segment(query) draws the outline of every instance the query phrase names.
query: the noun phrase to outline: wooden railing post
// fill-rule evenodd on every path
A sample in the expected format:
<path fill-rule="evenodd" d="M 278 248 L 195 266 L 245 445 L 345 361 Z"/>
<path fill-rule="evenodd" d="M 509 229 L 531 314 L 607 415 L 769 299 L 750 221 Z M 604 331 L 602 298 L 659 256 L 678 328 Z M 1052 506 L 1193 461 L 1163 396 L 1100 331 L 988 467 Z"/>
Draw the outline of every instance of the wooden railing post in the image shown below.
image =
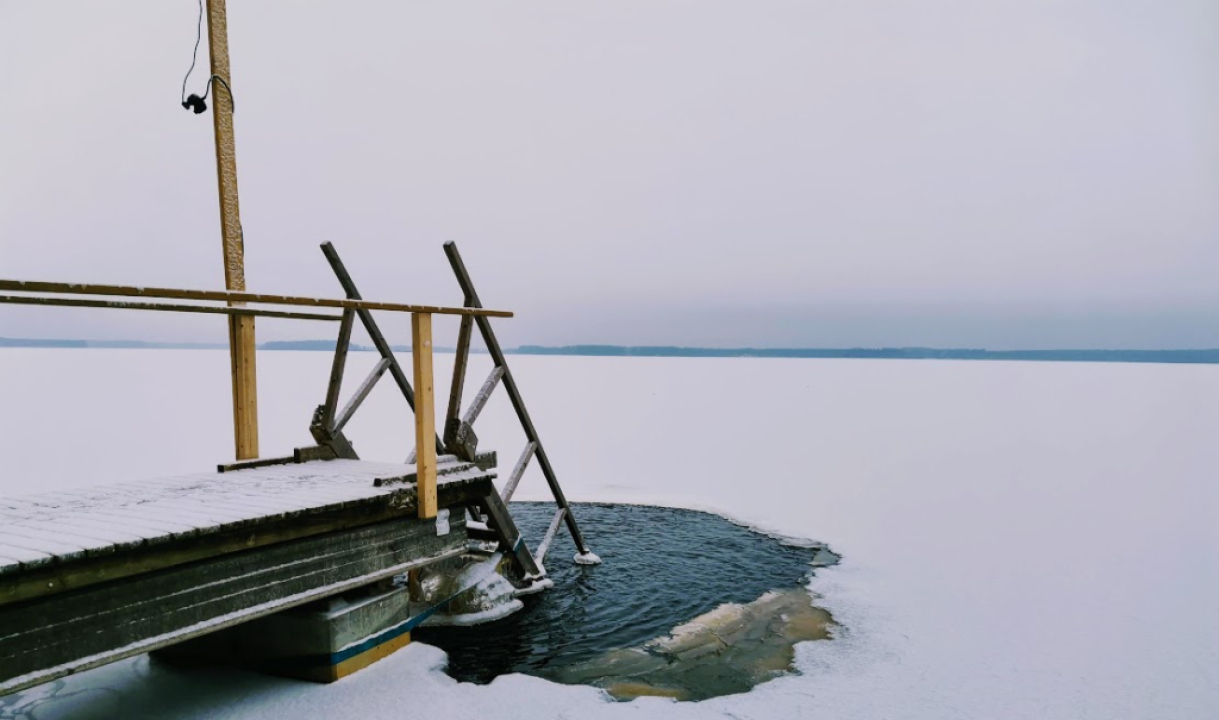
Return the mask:
<path fill-rule="evenodd" d="M 437 484 L 435 417 L 433 371 L 432 316 L 428 313 L 412 313 L 412 360 L 413 364 L 415 427 L 418 515 L 422 519 L 437 517 Z"/>

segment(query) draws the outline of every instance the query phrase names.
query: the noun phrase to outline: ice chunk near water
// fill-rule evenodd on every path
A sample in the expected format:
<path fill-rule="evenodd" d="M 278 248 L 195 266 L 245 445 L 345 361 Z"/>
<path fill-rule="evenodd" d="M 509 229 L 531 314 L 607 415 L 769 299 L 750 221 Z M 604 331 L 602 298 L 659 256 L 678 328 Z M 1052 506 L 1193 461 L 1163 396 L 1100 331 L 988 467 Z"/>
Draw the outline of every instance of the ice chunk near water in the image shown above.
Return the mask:
<path fill-rule="evenodd" d="M 419 571 L 413 583 L 413 596 L 425 606 L 445 603 L 443 608 L 423 622 L 423 626 L 470 626 L 498 620 L 518 611 L 525 606 L 516 596 L 516 588 L 495 570 L 498 559 L 475 562 L 473 558 L 458 558 L 457 563 L 468 563 L 456 572 L 450 563 L 441 563 Z"/>
<path fill-rule="evenodd" d="M 502 576 L 497 573 L 491 573 L 478 582 L 474 587 L 460 595 L 449 603 L 446 612 L 435 614 L 423 624 L 431 626 L 467 626 L 480 624 L 504 618 L 524 608 L 523 602 L 516 598 L 515 588 Z"/>
<path fill-rule="evenodd" d="M 569 683 L 587 683 L 603 688 L 614 699 L 627 700 L 645 696 L 660 696 L 693 701 L 749 691 L 754 686 L 791 673 L 796 643 L 829 638 L 833 620 L 825 610 L 813 606 L 808 591 L 801 589 L 767 592 L 748 604 L 726 603 L 671 630 L 670 634 L 650 640 L 641 646 L 611 650 L 583 663 L 560 669 L 556 679 Z"/>
<path fill-rule="evenodd" d="M 602 561 L 600 557 L 590 551 L 582 553 L 578 553 L 573 557 L 575 564 L 586 565 L 593 565 L 600 564 Z"/>
<path fill-rule="evenodd" d="M 528 584 L 514 589 L 514 595 L 518 597 L 535 594 L 548 590 L 554 587 L 555 583 L 551 578 L 542 576 L 530 580 Z"/>

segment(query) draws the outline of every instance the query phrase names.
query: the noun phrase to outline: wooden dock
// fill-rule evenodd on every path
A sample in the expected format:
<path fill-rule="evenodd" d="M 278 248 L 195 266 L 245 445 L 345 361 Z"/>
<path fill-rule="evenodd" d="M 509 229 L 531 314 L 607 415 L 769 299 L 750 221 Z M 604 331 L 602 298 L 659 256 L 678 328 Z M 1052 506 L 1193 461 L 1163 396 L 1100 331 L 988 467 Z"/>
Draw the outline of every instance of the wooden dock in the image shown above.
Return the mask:
<path fill-rule="evenodd" d="M 225 0 L 201 2 L 195 60 L 206 20 L 210 68 L 202 95 L 186 93 L 191 71 L 183 81 L 182 106 L 198 115 L 216 82 L 212 101 L 225 290 L 211 290 L 0 279 L 0 304 L 211 314 L 228 317 L 235 462 L 216 472 L 156 479 L 47 495 L 0 497 L 0 695 L 136 654 L 160 649 L 266 616 L 277 615 L 224 633 L 274 636 L 277 619 L 292 625 L 282 611 L 352 590 L 375 593 L 361 610 L 302 620 L 336 638 L 374 628 L 380 632 L 332 647 L 323 643 L 306 651 L 324 658 L 307 672 L 332 679 L 367 664 L 409 641 L 408 630 L 467 589 L 402 622 L 385 619 L 411 610 L 408 590 L 376 586 L 384 579 L 469 552 L 484 553 L 484 570 L 502 573 L 520 594 L 547 588 L 543 561 L 562 523 L 576 545 L 575 563 L 600 563 L 585 541 L 489 321 L 513 313 L 484 307 L 454 243 L 444 248 L 463 295 L 461 307 L 365 300 L 330 242 L 321 247 L 343 291 L 341 299 L 248 292 L 239 206 Z M 255 320 L 259 317 L 339 323 L 330 380 L 307 428 L 317 444 L 280 459 L 260 454 L 257 403 Z M 413 449 L 404 465 L 361 461 L 344 429 L 376 384 L 388 374 L 414 415 Z M 527 442 L 500 493 L 494 484 L 495 453 L 479 452 L 473 425 L 495 388 L 504 385 Z M 554 498 L 557 510 L 545 535 L 532 553 L 517 531 L 506 504 L 535 457 Z M 432 316 L 461 318 L 448 409 L 438 434 L 433 382 Z M 358 320 L 381 359 L 343 405 L 339 404 L 347 356 Z M 475 326 L 495 364 L 490 378 L 462 413 L 463 388 Z M 400 364 L 372 312 L 411 315 L 411 376 Z"/>
<path fill-rule="evenodd" d="M 511 313 L 484 308 L 454 244 L 444 248 L 465 298 L 461 308 L 365 301 L 331 244 L 321 247 L 344 291 L 345 298 L 312 298 L 239 292 L 0 280 L 0 302 L 41 305 L 281 317 L 337 321 L 339 329 L 329 382 L 308 427 L 316 444 L 279 458 L 256 456 L 257 425 L 244 428 L 238 364 L 234 364 L 234 418 L 238 461 L 207 473 L 149 480 L 40 496 L 0 497 L 0 695 L 137 654 L 179 645 L 176 651 L 192 653 L 182 642 L 339 594 L 381 592 L 387 616 L 409 611 L 410 593 L 378 586 L 382 580 L 472 552 L 505 576 L 516 594 L 528 594 L 549 587 L 543 562 L 561 525 L 565 525 L 577 548 L 575 563 L 601 562 L 586 544 L 489 321 Z M 361 461 L 344 429 L 378 381 L 390 376 L 414 415 L 414 449 L 403 465 Z M 498 386 L 504 386 L 527 442 L 500 490 L 494 485 L 495 453 L 480 452 L 473 425 Z M 440 605 L 355 642 L 368 648 L 355 657 L 344 647 L 309 649 L 306 677 L 338 678 L 409 642 L 408 631 Z M 519 534 L 506 504 L 535 458 L 558 506 L 548 529 L 532 552 Z M 437 432 L 432 365 L 432 315 L 461 318 L 453 379 L 441 433 Z M 339 404 L 352 331 L 358 320 L 381 359 L 343 405 Z M 413 351 L 409 378 L 371 312 L 410 313 Z M 466 367 L 476 327 L 495 365 L 477 394 L 462 411 Z M 258 628 L 251 624 L 231 631 L 256 644 L 274 644 L 274 617 Z M 245 304 L 337 308 L 342 314 L 295 313 L 249 307 Z M 368 627 L 368 616 L 315 618 L 314 625 Z M 185 306 L 159 301 L 223 302 Z M 296 652 L 281 644 L 268 654 Z"/>
<path fill-rule="evenodd" d="M 165 646 L 386 578 L 466 552 L 465 506 L 482 507 L 494 496 L 494 471 L 444 455 L 438 461 L 437 499 L 440 510 L 434 519 L 418 518 L 415 466 L 340 459 L 147 480 L 53 494 L 0 498 L 0 694 Z"/>

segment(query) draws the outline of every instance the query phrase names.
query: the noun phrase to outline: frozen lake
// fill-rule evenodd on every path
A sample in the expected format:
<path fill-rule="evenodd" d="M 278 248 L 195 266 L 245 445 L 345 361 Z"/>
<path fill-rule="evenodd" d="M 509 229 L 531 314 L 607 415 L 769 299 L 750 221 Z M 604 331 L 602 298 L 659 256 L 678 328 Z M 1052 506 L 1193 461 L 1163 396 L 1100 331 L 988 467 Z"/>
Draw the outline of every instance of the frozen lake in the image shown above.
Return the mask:
<path fill-rule="evenodd" d="M 1216 718 L 1219 710 L 1219 366 L 938 361 L 542 357 L 514 356 L 509 359 L 567 493 L 573 500 L 650 503 L 715 510 L 775 534 L 825 541 L 845 558 L 838 567 L 818 571 L 811 588 L 843 627 L 835 640 L 798 646 L 800 675 L 779 679 L 742 695 L 677 705 L 659 698 L 612 704 L 595 691 L 512 674 L 483 687 L 458 683 L 437 670 L 443 654 L 420 643 L 333 686 L 315 686 L 227 671 L 187 673 L 133 660 L 0 700 L 0 718 L 145 718 L 416 717 L 555 717 L 1064 718 Z M 0 350 L 0 446 L 4 459 L 0 492 L 10 494 L 200 470 L 232 457 L 228 357 L 224 351 Z M 308 443 L 309 414 L 323 398 L 330 357 L 325 353 L 263 352 L 259 355 L 262 452 L 269 457 Z M 383 382 L 347 430 L 364 458 L 401 461 L 410 449 L 411 418 L 395 389 Z M 512 463 L 524 442 L 504 395 L 496 395 L 478 422 L 483 447 L 499 449 L 501 465 Z M 547 499 L 536 466 L 524 477 L 518 499 Z M 372 353 L 349 359 L 349 383 L 372 367 Z M 437 355 L 437 388 L 446 388 L 450 355 Z M 469 382 L 479 383 L 489 361 L 476 355 Z M 550 563 L 571 551 L 570 540 L 560 535 Z"/>

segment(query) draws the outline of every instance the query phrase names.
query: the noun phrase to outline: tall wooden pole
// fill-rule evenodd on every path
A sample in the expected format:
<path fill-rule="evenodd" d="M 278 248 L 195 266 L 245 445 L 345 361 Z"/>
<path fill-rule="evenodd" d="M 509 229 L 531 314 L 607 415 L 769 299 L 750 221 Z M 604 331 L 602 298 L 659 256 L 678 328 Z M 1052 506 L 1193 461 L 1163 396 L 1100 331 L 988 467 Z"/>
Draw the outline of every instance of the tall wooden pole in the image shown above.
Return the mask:
<path fill-rule="evenodd" d="M 245 291 L 243 238 L 239 210 L 233 117 L 225 0 L 207 0 L 208 31 L 210 52 L 210 72 L 213 77 L 211 94 L 217 166 L 226 290 Z M 259 456 L 255 351 L 256 346 L 254 316 L 229 316 L 229 338 L 231 358 L 236 459 L 251 459 Z"/>

